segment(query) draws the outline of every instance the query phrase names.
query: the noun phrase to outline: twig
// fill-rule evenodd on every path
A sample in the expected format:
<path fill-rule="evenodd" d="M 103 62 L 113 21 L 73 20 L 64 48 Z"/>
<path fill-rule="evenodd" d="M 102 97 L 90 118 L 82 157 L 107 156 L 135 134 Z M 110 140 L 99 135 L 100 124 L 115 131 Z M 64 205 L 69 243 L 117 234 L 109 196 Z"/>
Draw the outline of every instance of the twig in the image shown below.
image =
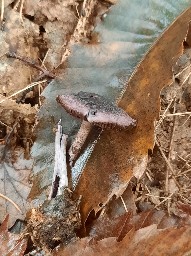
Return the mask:
<path fill-rule="evenodd" d="M 44 66 L 44 64 L 48 55 L 50 51 L 50 49 L 48 49 L 45 55 L 45 56 L 42 61 L 41 66 Z"/>
<path fill-rule="evenodd" d="M 51 191 L 49 195 L 49 200 L 52 198 L 56 197 L 57 195 L 61 195 L 63 192 L 64 188 L 68 187 L 67 165 L 66 160 L 66 148 L 67 138 L 68 136 L 62 133 L 61 119 L 58 123 L 58 128 L 55 137 L 55 161 L 53 177 Z"/>
<path fill-rule="evenodd" d="M 3 21 L 4 17 L 4 0 L 1 0 L 1 23 Z"/>
<path fill-rule="evenodd" d="M 19 11 L 20 19 L 23 23 L 22 13 L 24 2 L 26 0 L 21 0 L 20 9 Z"/>
<path fill-rule="evenodd" d="M 178 177 L 180 177 L 187 173 L 191 172 L 191 169 L 189 169 L 183 172 L 180 171 L 177 176 Z"/>
<path fill-rule="evenodd" d="M 174 102 L 175 98 L 175 97 L 172 99 L 171 100 L 167 107 L 162 115 L 160 115 L 161 117 L 157 123 L 156 127 L 154 128 L 157 129 L 167 115 L 168 114 L 166 114 L 173 102 Z"/>
<path fill-rule="evenodd" d="M 10 128 L 11 128 L 11 127 L 1 121 L 0 120 L 0 124 L 2 124 L 2 125 L 7 127 Z"/>
<path fill-rule="evenodd" d="M 191 64 L 189 65 L 184 68 L 178 73 L 175 75 L 175 79 L 176 78 L 180 75 L 186 70 L 190 67 L 191 67 Z"/>
<path fill-rule="evenodd" d="M 153 180 L 150 175 L 148 171 L 148 168 L 146 172 L 145 172 L 149 180 L 152 182 Z"/>
<path fill-rule="evenodd" d="M 40 81 L 32 83 L 28 85 L 24 88 L 20 90 L 15 93 L 14 93 L 8 97 L 7 97 L 4 99 L 0 101 L 0 104 L 9 99 L 17 95 L 22 92 L 26 91 L 26 90 L 31 88 L 37 85 L 47 82 L 47 80 L 42 80 L 44 81 Z"/>
<path fill-rule="evenodd" d="M 191 112 L 178 112 L 180 113 L 166 114 L 165 117 L 179 116 L 191 115 Z"/>
<path fill-rule="evenodd" d="M 169 163 L 170 163 L 171 155 L 172 148 L 174 135 L 175 127 L 175 125 L 176 117 L 173 117 L 173 128 L 171 133 L 170 134 L 170 138 L 169 147 L 168 156 L 167 158 Z M 169 195 L 169 168 L 166 168 L 166 191 Z M 173 113 L 175 113 L 176 109 L 176 100 L 175 102 L 176 97 L 176 95 L 174 98 Z M 168 213 L 170 208 L 169 202 L 168 200 Z"/>
<path fill-rule="evenodd" d="M 39 70 L 43 73 L 43 75 L 48 77 L 51 78 L 55 78 L 55 75 L 51 73 L 51 72 L 46 69 L 45 69 L 37 64 L 36 63 L 34 60 L 30 60 L 30 59 L 16 54 L 16 53 L 13 52 L 13 53 L 10 52 L 5 55 L 9 58 L 14 58 L 22 61 L 30 66 Z"/>
<path fill-rule="evenodd" d="M 16 209 L 22 214 L 22 212 L 18 205 L 12 200 L 6 196 L 0 193 L 0 197 L 1 197 L 8 201 L 12 204 L 13 204 Z"/>
<path fill-rule="evenodd" d="M 173 194 L 172 192 L 170 195 L 163 200 L 157 205 L 154 207 L 156 208 L 162 204 L 166 201 L 169 200 L 167 201 L 171 200 L 171 198 Z"/>
<path fill-rule="evenodd" d="M 180 189 L 181 187 L 175 177 L 176 176 L 172 167 L 169 161 L 161 148 L 158 141 L 157 140 L 156 138 L 155 142 L 158 147 L 161 154 L 170 170 L 173 178 L 178 188 Z"/>

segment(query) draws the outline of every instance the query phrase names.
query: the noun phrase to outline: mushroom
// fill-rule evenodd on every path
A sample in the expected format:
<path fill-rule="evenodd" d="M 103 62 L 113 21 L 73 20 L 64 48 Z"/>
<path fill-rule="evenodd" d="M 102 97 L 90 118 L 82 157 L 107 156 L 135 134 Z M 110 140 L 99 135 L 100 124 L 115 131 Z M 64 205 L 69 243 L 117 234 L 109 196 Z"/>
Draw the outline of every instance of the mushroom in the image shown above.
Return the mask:
<path fill-rule="evenodd" d="M 126 112 L 104 97 L 94 93 L 84 92 L 80 91 L 79 93 L 75 94 L 71 94 L 59 95 L 56 99 L 67 112 L 73 116 L 81 119 L 82 123 L 80 128 L 69 150 L 70 164 L 73 165 L 73 163 L 77 158 L 84 143 L 93 125 L 98 126 L 102 128 L 113 128 L 117 127 L 121 129 L 125 129 L 127 128 L 136 126 L 136 121 L 129 116 Z"/>

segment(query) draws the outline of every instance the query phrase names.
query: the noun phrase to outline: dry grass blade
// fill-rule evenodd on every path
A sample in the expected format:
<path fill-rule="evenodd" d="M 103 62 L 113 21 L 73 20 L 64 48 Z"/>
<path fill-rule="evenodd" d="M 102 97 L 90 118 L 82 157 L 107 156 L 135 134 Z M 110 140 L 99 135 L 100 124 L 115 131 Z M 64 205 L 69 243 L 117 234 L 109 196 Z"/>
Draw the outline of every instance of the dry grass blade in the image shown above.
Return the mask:
<path fill-rule="evenodd" d="M 5 101 L 17 95 L 22 92 L 26 91 L 26 90 L 31 88 L 37 85 L 47 82 L 47 80 L 42 80 L 44 81 L 35 82 L 30 84 L 24 88 L 20 90 L 15 93 L 14 93 L 8 97 L 7 97 L 4 99 L 0 101 L 0 104 Z"/>
<path fill-rule="evenodd" d="M 168 114 L 166 114 L 164 118 L 167 117 L 180 116 L 191 115 L 191 114 L 190 110 L 189 112 L 183 112 Z M 162 114 L 162 116 L 163 116 L 163 115 Z"/>
<path fill-rule="evenodd" d="M 4 17 L 4 0 L 1 0 L 1 23 L 3 21 Z"/>
<path fill-rule="evenodd" d="M 127 207 L 124 200 L 122 196 L 120 196 L 122 202 L 126 212 L 128 212 Z"/>
<path fill-rule="evenodd" d="M 12 204 L 13 204 L 16 209 L 22 214 L 22 212 L 18 205 L 12 200 L 6 196 L 0 193 L 0 197 L 1 197 L 8 201 Z"/>

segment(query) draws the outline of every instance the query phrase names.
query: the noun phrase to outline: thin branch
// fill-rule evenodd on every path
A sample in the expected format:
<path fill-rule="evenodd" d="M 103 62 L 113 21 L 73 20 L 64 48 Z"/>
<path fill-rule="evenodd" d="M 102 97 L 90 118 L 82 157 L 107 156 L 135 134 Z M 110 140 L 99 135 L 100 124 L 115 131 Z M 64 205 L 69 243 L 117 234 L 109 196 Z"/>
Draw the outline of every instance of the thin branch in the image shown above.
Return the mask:
<path fill-rule="evenodd" d="M 17 53 L 11 52 L 9 52 L 5 55 L 9 58 L 14 58 L 22 61 L 28 65 L 39 70 L 43 73 L 43 75 L 48 77 L 51 78 L 55 78 L 55 75 L 51 73 L 51 72 L 46 69 L 45 69 L 41 66 L 40 66 L 33 60 L 29 60 L 31 59 L 15 54 Z"/>

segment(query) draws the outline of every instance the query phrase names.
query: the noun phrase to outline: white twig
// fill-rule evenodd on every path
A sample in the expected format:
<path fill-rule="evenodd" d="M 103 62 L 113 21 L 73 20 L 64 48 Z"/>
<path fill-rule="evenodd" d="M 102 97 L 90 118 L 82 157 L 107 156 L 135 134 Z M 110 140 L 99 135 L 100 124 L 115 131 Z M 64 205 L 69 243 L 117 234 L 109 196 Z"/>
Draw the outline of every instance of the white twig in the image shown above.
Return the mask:
<path fill-rule="evenodd" d="M 64 188 L 68 187 L 67 165 L 66 160 L 66 148 L 67 138 L 68 136 L 62 133 L 61 119 L 58 123 L 58 127 L 55 138 L 55 161 L 53 177 L 51 191 L 49 196 L 49 200 L 50 199 L 58 195 L 61 195 L 63 192 Z"/>

